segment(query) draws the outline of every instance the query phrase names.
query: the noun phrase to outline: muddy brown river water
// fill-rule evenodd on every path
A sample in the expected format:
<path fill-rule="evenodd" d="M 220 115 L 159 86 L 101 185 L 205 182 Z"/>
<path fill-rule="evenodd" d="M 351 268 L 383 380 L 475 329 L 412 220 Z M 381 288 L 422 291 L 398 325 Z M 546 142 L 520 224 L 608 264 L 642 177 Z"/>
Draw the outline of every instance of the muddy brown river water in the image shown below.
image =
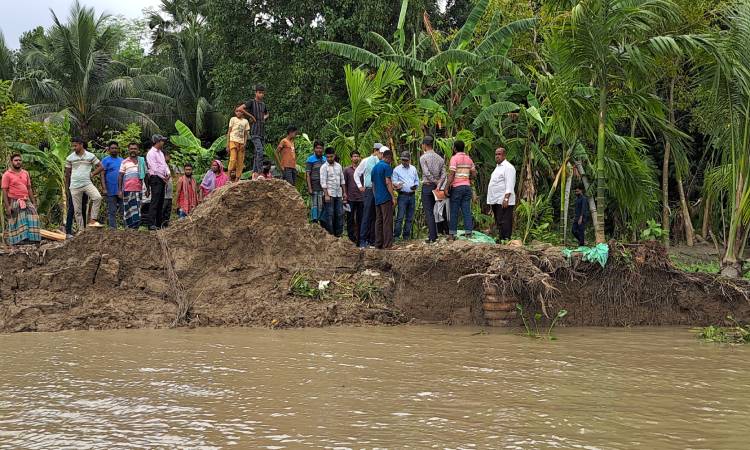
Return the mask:
<path fill-rule="evenodd" d="M 0 448 L 111 448 L 444 448 L 731 449 L 749 449 L 750 413 L 750 349 L 699 343 L 687 329 L 568 329 L 558 331 L 558 342 L 535 341 L 502 331 L 476 336 L 477 328 L 411 327 L 341 328 L 275 331 L 256 329 L 147 330 L 0 335 Z"/>

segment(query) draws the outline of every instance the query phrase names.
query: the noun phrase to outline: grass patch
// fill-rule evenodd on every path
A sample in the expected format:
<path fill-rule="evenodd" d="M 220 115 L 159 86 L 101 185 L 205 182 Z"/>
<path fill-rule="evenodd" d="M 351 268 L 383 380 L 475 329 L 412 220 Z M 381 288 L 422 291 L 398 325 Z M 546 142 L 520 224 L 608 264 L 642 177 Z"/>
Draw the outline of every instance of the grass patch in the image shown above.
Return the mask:
<path fill-rule="evenodd" d="M 737 344 L 750 344 L 750 325 L 742 325 L 730 316 L 726 318 L 734 324 L 726 327 L 713 325 L 697 329 L 697 337 L 706 342 L 720 343 Z"/>

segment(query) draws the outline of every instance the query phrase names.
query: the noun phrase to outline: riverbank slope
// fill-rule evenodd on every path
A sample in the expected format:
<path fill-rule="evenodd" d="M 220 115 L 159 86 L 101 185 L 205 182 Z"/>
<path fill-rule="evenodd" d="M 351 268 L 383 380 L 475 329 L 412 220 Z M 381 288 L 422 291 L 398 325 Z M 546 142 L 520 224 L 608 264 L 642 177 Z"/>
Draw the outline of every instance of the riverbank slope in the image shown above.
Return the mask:
<path fill-rule="evenodd" d="M 660 246 L 622 246 L 612 243 L 610 262 L 605 268 L 575 259 L 568 262 L 556 247 L 520 248 L 455 242 L 432 245 L 413 243 L 394 251 L 357 251 L 347 241 L 334 239 L 317 226 L 307 223 L 305 206 L 295 190 L 280 180 L 242 182 L 221 189 L 186 219 L 159 233 L 127 231 L 91 230 L 63 244 L 50 244 L 0 255 L 0 332 L 188 326 L 240 326 L 301 327 L 358 324 L 398 324 L 410 321 L 484 325 L 488 323 L 514 325 L 521 321 L 512 312 L 517 301 L 531 314 L 539 311 L 551 316 L 561 308 L 569 310 L 564 325 L 622 326 L 643 325 L 702 325 L 721 322 L 730 314 L 739 319 L 750 320 L 750 284 L 705 274 L 689 274 L 675 269 Z M 488 296 L 497 299 L 498 311 L 486 312 Z M 319 281 L 327 282 L 327 289 L 318 290 Z"/>

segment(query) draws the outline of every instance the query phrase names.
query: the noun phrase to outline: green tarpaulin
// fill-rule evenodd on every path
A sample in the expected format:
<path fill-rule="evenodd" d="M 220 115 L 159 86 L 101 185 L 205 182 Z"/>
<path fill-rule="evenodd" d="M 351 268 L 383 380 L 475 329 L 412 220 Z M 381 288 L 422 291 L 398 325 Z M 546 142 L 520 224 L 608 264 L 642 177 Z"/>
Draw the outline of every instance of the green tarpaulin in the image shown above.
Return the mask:
<path fill-rule="evenodd" d="M 471 238 L 466 238 L 464 230 L 457 230 L 457 238 L 461 240 L 467 240 L 474 243 L 494 244 L 496 243 L 495 239 L 485 234 L 480 232 L 474 231 Z"/>
<path fill-rule="evenodd" d="M 566 248 L 561 251 L 566 258 L 570 259 L 573 253 L 581 253 L 584 261 L 599 263 L 603 268 L 607 264 L 609 248 L 607 244 L 601 243 L 593 247 L 579 247 L 576 249 L 570 249 Z"/>

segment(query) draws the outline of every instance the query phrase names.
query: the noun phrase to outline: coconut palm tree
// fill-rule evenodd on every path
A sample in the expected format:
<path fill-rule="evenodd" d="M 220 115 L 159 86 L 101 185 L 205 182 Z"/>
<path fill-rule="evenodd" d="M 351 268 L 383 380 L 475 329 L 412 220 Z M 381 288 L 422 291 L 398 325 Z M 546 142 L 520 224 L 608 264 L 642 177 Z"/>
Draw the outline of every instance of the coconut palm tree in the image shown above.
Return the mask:
<path fill-rule="evenodd" d="M 159 126 L 148 116 L 169 99 L 158 91 L 164 87 L 163 79 L 152 75 L 141 75 L 138 71 L 129 69 L 111 58 L 112 52 L 116 49 L 115 30 L 106 23 L 107 15 L 97 16 L 92 8 L 83 7 L 76 1 L 71 8 L 68 21 L 64 24 L 53 11 L 53 27 L 21 55 L 26 71 L 14 80 L 13 89 L 17 97 L 27 102 L 33 115 L 39 119 L 68 117 L 74 132 L 79 133 L 85 138 L 92 138 L 108 128 L 121 129 L 130 123 L 138 123 L 146 133 L 157 131 Z"/>
<path fill-rule="evenodd" d="M 559 10 L 544 44 L 558 53 L 556 70 L 569 74 L 578 81 L 578 89 L 591 89 L 593 94 L 590 100 L 597 105 L 595 119 L 597 211 L 596 241 L 605 242 L 604 221 L 608 189 L 607 174 L 622 173 L 633 168 L 646 169 L 639 161 L 637 154 L 640 145 L 633 137 L 621 136 L 616 133 L 614 117 L 632 117 L 644 128 L 653 130 L 655 122 L 664 122 L 663 113 L 655 109 L 659 100 L 644 91 L 635 91 L 630 87 L 648 84 L 658 68 L 657 59 L 666 56 L 681 55 L 686 48 L 699 47 L 703 41 L 693 36 L 669 36 L 661 34 L 668 23 L 679 19 L 679 9 L 671 0 L 562 0 L 550 2 L 550 6 Z M 612 167 L 612 154 L 618 147 L 620 156 L 626 157 L 629 166 Z M 613 183 L 612 187 L 634 188 Z"/>
<path fill-rule="evenodd" d="M 3 34 L 0 31 L 0 80 L 12 80 L 14 76 L 14 68 L 13 55 L 9 48 L 6 45 Z"/>
<path fill-rule="evenodd" d="M 722 14 L 722 29 L 715 41 L 715 53 L 708 56 L 699 68 L 699 78 L 707 93 L 702 112 L 722 120 L 707 121 L 707 131 L 711 139 L 711 146 L 717 154 L 717 161 L 708 171 L 705 178 L 704 193 L 707 202 L 714 204 L 722 197 L 726 199 L 728 226 L 724 236 L 725 248 L 722 264 L 722 273 L 728 276 L 741 275 L 744 250 L 750 233 L 750 46 L 750 0 L 740 0 L 728 7 Z"/>

